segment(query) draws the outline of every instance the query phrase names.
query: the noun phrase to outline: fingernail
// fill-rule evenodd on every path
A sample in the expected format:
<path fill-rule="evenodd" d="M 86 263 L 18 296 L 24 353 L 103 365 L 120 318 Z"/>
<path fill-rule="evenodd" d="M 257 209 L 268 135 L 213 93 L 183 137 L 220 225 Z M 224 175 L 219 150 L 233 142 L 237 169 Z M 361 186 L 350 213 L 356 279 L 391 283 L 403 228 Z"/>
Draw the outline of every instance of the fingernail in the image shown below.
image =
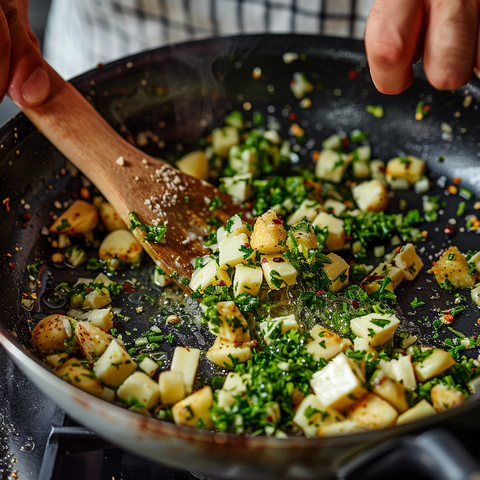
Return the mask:
<path fill-rule="evenodd" d="M 50 82 L 47 71 L 44 67 L 38 67 L 29 77 L 25 82 L 22 87 L 22 95 L 25 101 L 33 104 L 42 102 L 46 99 L 49 93 L 50 89 Z"/>

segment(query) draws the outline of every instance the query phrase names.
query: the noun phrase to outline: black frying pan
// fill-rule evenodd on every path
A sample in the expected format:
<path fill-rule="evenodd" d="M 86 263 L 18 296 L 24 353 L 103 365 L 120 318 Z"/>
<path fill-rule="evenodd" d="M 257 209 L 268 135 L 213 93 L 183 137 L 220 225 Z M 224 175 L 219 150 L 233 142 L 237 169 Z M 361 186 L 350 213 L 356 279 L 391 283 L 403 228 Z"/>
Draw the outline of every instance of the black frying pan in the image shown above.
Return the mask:
<path fill-rule="evenodd" d="M 321 141 L 339 128 L 347 132 L 357 127 L 369 132 L 374 156 L 386 160 L 397 155 L 414 154 L 425 159 L 435 180 L 442 175 L 462 178 L 462 185 L 480 195 L 480 174 L 477 111 L 480 98 L 479 83 L 476 79 L 466 87 L 474 98 L 472 106 L 463 109 L 464 89 L 454 92 L 438 92 L 428 85 L 419 66 L 415 67 L 415 82 L 405 93 L 387 98 L 376 91 L 369 76 L 362 42 L 306 36 L 250 36 L 201 41 L 157 50 L 119 61 L 76 78 L 74 84 L 121 134 L 136 139 L 139 133 L 148 130 L 154 134 L 143 148 L 150 154 L 165 157 L 195 148 L 200 138 L 220 124 L 224 114 L 234 109 L 244 110 L 246 101 L 254 107 L 245 111 L 247 118 L 255 111 L 276 116 L 286 136 L 294 113 L 311 141 L 300 147 L 299 156 L 304 163 L 309 160 L 311 150 L 320 148 Z M 53 312 L 42 300 L 43 291 L 49 288 L 49 278 L 73 280 L 72 270 L 57 268 L 47 262 L 40 272 L 43 282 L 33 312 L 28 312 L 20 306 L 21 293 L 27 291 L 26 266 L 36 258 L 47 258 L 51 252 L 47 239 L 41 235 L 41 227 L 50 224 L 49 212 L 55 211 L 54 200 L 67 200 L 80 186 L 80 178 L 61 174 L 62 167 L 70 170 L 64 158 L 20 115 L 0 130 L 0 176 L 2 199 L 9 198 L 10 213 L 5 206 L 0 209 L 0 267 L 1 309 L 0 340 L 24 372 L 70 414 L 111 441 L 170 465 L 221 477 L 253 478 L 284 477 L 310 478 L 342 471 L 346 476 L 350 459 L 385 440 L 410 431 L 418 431 L 439 423 L 475 428 L 479 400 L 474 398 L 465 406 L 413 424 L 351 436 L 319 439 L 291 438 L 287 440 L 217 434 L 180 427 L 144 417 L 108 404 L 70 386 L 58 379 L 40 362 L 19 346 L 29 342 L 31 325 L 28 320 Z M 427 344 L 441 345 L 446 333 L 433 340 L 432 327 L 420 324 L 410 314 L 413 296 L 427 303 L 415 312 L 426 317 L 433 308 L 446 306 L 453 301 L 453 294 L 440 289 L 435 282 L 419 280 L 403 286 L 397 291 L 399 315 L 412 331 L 421 334 Z M 437 224 L 429 226 L 436 245 L 422 255 L 427 268 L 431 263 L 430 255 L 451 243 L 463 251 L 479 248 L 478 236 L 458 233 L 448 238 L 443 232 L 449 218 L 453 218 L 460 198 L 446 196 L 446 211 Z M 289 83 L 295 71 L 302 71 L 317 87 L 309 96 L 314 104 L 303 110 L 290 91 Z M 478 308 L 472 306 L 455 321 L 455 328 L 469 335 L 477 333 Z M 415 107 L 420 99 L 431 105 L 431 113 L 421 122 L 415 121 Z M 392 203 L 394 209 L 401 196 L 407 200 L 409 208 L 419 207 L 417 197 L 410 192 L 396 193 Z M 177 340 L 199 343 L 203 350 L 210 337 L 202 331 L 203 340 L 186 331 Z M 365 112 L 366 104 L 384 106 L 385 118 L 378 119 Z M 453 127 L 453 140 L 442 140 L 440 122 L 447 122 Z M 281 59 L 286 51 L 305 55 L 288 66 Z M 262 68 L 262 78 L 252 79 L 254 67 Z M 209 376 L 206 362 L 201 364 L 201 376 Z M 473 467 L 465 461 L 462 468 L 466 471 Z M 467 213 L 472 213 L 473 202 L 468 202 Z M 422 436 L 413 450 L 419 452 Z M 441 443 L 437 436 L 429 444 Z M 441 299 L 431 300 L 438 291 Z M 443 187 L 431 193 L 443 193 Z M 439 453 L 438 462 L 446 458 Z"/>

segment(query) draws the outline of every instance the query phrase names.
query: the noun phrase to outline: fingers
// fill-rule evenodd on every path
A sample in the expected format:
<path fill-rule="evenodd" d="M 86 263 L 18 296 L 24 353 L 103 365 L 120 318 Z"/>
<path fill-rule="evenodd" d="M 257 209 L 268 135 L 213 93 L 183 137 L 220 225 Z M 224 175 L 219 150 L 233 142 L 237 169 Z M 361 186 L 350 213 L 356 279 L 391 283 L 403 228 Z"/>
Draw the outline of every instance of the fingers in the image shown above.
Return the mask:
<path fill-rule="evenodd" d="M 412 63 L 422 26 L 424 9 L 422 0 L 376 0 L 370 12 L 367 22 L 365 37 L 365 45 L 372 78 L 378 90 L 386 94 L 397 94 L 406 89 L 413 81 Z"/>
<path fill-rule="evenodd" d="M 429 23 L 425 40 L 424 61 L 424 70 L 428 80 L 436 89 L 447 90 L 459 88 L 470 80 L 475 62 L 477 43 L 478 15 L 478 6 L 476 0 L 452 0 L 446 1 L 432 0 L 429 13 Z"/>
<path fill-rule="evenodd" d="M 10 53 L 9 70 L 1 70 L 0 74 L 9 71 L 8 87 L 7 92 L 14 102 L 23 106 L 36 106 L 42 103 L 47 99 L 50 92 L 50 83 L 45 64 L 37 47 L 32 41 L 27 30 L 23 24 L 15 0 L 0 0 L 0 5 L 3 11 L 3 16 L 8 26 L 10 40 L 6 54 Z M 0 38 L 2 42 L 5 37 L 5 22 L 0 29 Z M 2 51 L 5 50 L 2 45 Z"/>

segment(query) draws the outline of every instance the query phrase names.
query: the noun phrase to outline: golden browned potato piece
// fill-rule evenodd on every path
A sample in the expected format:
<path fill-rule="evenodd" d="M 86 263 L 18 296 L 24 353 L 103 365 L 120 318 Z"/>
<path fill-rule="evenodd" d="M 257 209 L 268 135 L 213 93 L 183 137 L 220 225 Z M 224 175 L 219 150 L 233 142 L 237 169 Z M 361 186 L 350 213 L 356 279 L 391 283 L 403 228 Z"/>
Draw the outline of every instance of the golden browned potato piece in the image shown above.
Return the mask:
<path fill-rule="evenodd" d="M 50 228 L 50 232 L 55 233 L 62 233 L 69 235 L 87 234 L 97 227 L 99 220 L 98 212 L 91 203 L 81 200 L 76 200 L 53 224 Z"/>
<path fill-rule="evenodd" d="M 117 230 L 128 230 L 128 227 L 117 212 L 112 205 L 102 198 L 101 201 L 97 201 L 95 205 L 99 213 L 102 222 L 108 232 L 111 232 Z"/>
<path fill-rule="evenodd" d="M 453 408 L 467 402 L 465 395 L 461 391 L 457 390 L 453 387 L 448 386 L 443 384 L 436 384 L 431 390 L 431 397 L 433 406 L 438 413 L 442 412 L 448 409 Z"/>
<path fill-rule="evenodd" d="M 439 285 L 443 288 L 449 289 L 454 288 L 471 288 L 475 285 L 476 279 L 476 272 L 469 274 L 469 266 L 467 261 L 455 245 L 447 249 L 428 273 L 434 273 L 436 279 Z"/>
<path fill-rule="evenodd" d="M 127 230 L 115 230 L 107 235 L 100 246 L 99 251 L 99 258 L 103 260 L 109 260 L 115 258 L 127 263 L 134 264 L 139 264 L 143 250 L 142 246 L 131 232 Z"/>
<path fill-rule="evenodd" d="M 288 248 L 286 244 L 287 233 L 283 225 L 283 221 L 278 218 L 276 213 L 272 210 L 268 210 L 266 213 L 257 218 L 250 241 L 250 244 L 253 249 L 258 250 L 262 253 L 267 254 L 273 254 L 285 252 Z"/>
<path fill-rule="evenodd" d="M 93 372 L 81 364 L 77 358 L 73 357 L 68 360 L 55 371 L 57 375 L 65 380 L 69 383 L 80 388 L 81 389 L 98 397 L 102 396 L 103 388 L 101 381 L 94 377 Z"/>
<path fill-rule="evenodd" d="M 75 335 L 79 345 L 80 349 L 86 358 L 92 363 L 98 359 L 105 351 L 110 343 L 113 337 L 97 327 L 87 322 L 81 321 L 77 323 L 75 330 Z"/>
<path fill-rule="evenodd" d="M 71 326 L 70 331 L 68 326 L 73 319 L 65 315 L 59 315 L 55 314 L 42 319 L 35 327 L 32 332 L 32 346 L 38 350 L 41 355 L 49 355 L 61 351 L 66 351 L 67 347 L 65 343 L 72 335 Z"/>

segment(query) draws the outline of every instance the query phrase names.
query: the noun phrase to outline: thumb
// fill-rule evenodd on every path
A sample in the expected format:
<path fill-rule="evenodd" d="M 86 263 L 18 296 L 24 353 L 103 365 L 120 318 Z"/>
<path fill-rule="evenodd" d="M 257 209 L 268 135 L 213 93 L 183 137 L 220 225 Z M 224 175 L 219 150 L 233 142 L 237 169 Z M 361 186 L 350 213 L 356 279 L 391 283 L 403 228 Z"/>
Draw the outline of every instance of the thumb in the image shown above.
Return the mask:
<path fill-rule="evenodd" d="M 31 107 L 36 106 L 42 103 L 48 98 L 50 91 L 50 82 L 45 63 L 38 48 L 31 39 L 25 27 L 22 22 L 15 0 L 0 0 L 4 15 L 9 28 L 11 45 L 10 74 L 8 85 L 8 94 L 13 101 L 19 105 Z"/>

